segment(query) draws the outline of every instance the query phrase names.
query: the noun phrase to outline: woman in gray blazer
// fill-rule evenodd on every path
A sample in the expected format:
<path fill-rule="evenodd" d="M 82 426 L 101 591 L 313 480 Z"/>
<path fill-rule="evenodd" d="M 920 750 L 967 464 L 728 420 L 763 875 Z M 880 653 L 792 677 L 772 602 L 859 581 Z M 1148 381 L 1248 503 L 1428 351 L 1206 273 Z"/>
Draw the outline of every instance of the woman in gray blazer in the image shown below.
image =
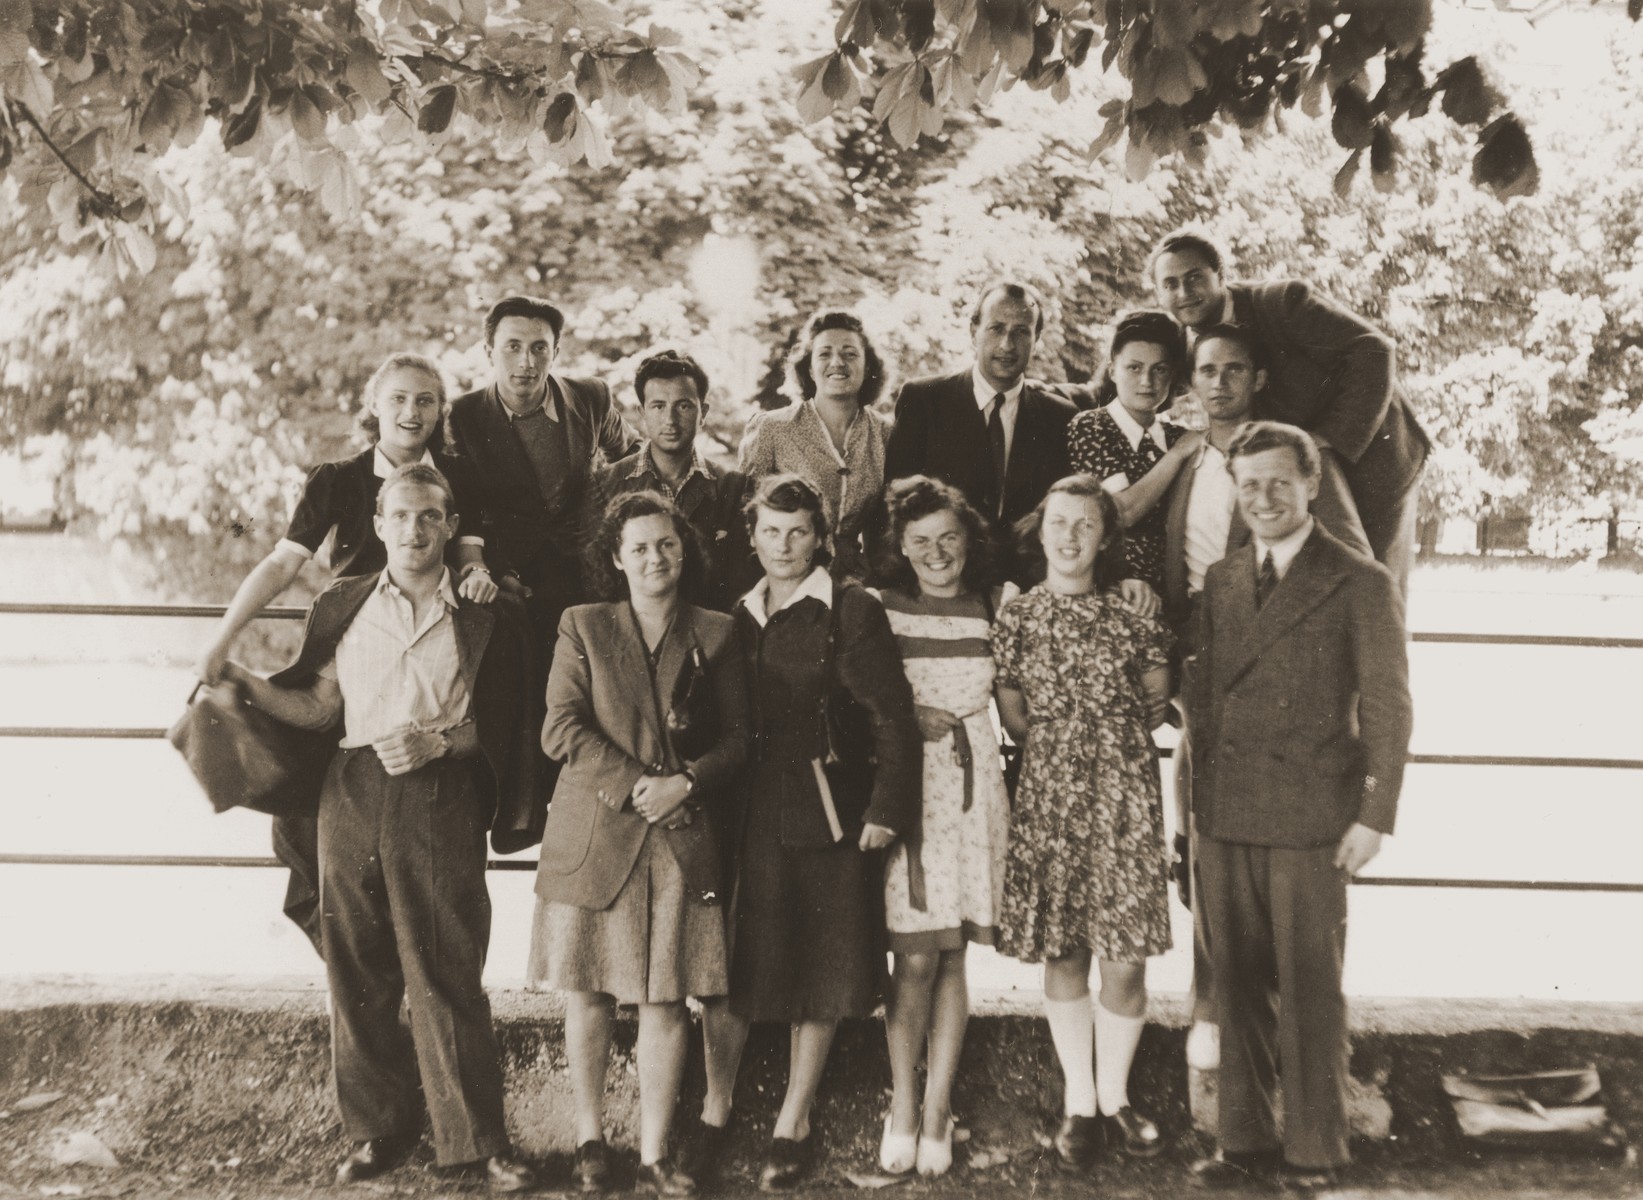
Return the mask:
<path fill-rule="evenodd" d="M 712 811 L 745 758 L 747 747 L 745 684 L 729 616 L 690 606 L 679 598 L 684 575 L 701 567 L 691 528 L 671 502 L 654 492 L 636 492 L 614 498 L 599 530 L 599 565 L 610 564 L 610 592 L 625 599 L 570 608 L 563 616 L 548 685 L 543 750 L 564 764 L 553 795 L 536 882 L 537 900 L 528 978 L 568 993 L 565 1023 L 578 1129 L 575 1170 L 585 1191 L 607 1183 L 610 1157 L 603 1135 L 603 1096 L 615 1004 L 638 1005 L 641 1188 L 663 1195 L 693 1195 L 696 1183 L 667 1152 L 668 1132 L 685 1064 L 688 1029 L 685 997 L 724 995 L 727 982 L 721 879 Z"/>

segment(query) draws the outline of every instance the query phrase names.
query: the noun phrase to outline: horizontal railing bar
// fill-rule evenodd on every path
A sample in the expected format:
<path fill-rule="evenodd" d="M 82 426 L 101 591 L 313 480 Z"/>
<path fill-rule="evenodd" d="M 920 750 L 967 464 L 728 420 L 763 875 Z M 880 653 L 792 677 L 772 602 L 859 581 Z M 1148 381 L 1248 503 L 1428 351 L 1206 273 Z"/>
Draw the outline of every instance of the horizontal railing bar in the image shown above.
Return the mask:
<path fill-rule="evenodd" d="M 283 865 L 273 857 L 246 856 L 114 855 L 0 853 L 0 865 L 178 867 L 274 868 Z M 1358 885 L 1385 887 L 1568 892 L 1643 893 L 1643 883 L 1591 881 L 1463 879 L 1435 877 L 1403 877 L 1361 876 L 1352 881 Z M 492 859 L 487 863 L 490 871 L 535 871 L 537 864 L 534 860 Z"/>
<path fill-rule="evenodd" d="M 1461 633 L 1437 631 L 1416 631 L 1410 635 L 1413 642 L 1431 644 L 1568 647 L 1607 649 L 1643 649 L 1643 637 L 1572 635 L 1540 635 L 1501 633 Z M 0 615 L 38 615 L 220 618 L 227 609 L 221 605 L 139 605 L 60 603 L 28 603 L 0 602 Z M 300 619 L 306 614 L 307 608 L 290 606 L 264 608 L 258 615 L 276 619 Z"/>
<path fill-rule="evenodd" d="M 220 605 L 143 605 L 0 603 L 0 615 L 116 616 L 133 617 L 176 617 L 205 618 L 222 617 L 227 607 Z M 306 607 L 278 606 L 263 609 L 256 615 L 275 619 L 302 619 L 308 611 Z"/>
<path fill-rule="evenodd" d="M 1609 649 L 1643 649 L 1643 638 L 1631 637 L 1583 635 L 1542 635 L 1440 632 L 1424 631 L 1410 634 L 1412 642 L 1431 644 L 1521 646 L 1534 646 Z"/>
<path fill-rule="evenodd" d="M 1619 759 L 1553 756 L 1455 755 L 1416 754 L 1406 760 L 1411 765 L 1536 767 L 1542 768 L 1643 770 L 1643 759 Z M 0 738 L 66 739 L 71 738 L 148 740 L 163 739 L 168 731 L 161 728 L 34 727 L 0 727 Z M 1160 759 L 1173 757 L 1173 748 L 1160 747 L 1156 749 Z"/>

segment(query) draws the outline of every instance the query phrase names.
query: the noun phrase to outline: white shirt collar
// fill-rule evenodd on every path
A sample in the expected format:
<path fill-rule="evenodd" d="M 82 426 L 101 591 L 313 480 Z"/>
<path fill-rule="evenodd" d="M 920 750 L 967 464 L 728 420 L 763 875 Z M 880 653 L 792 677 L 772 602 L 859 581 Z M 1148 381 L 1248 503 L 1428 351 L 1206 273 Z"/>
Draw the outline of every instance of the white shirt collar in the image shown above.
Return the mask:
<path fill-rule="evenodd" d="M 376 445 L 373 450 L 373 473 L 376 478 L 386 480 L 397 468 L 387 457 L 380 445 Z M 430 450 L 425 447 L 423 455 L 416 461 L 421 464 L 437 468 Z"/>
<path fill-rule="evenodd" d="M 449 567 L 443 567 L 436 593 L 448 609 L 456 610 L 459 604 L 452 580 L 452 576 Z M 384 568 L 372 592 L 403 596 L 403 591 L 392 581 L 388 567 Z"/>
<path fill-rule="evenodd" d="M 831 577 L 826 567 L 817 565 L 776 611 L 780 611 L 807 597 L 818 599 L 830 610 L 833 590 Z M 742 598 L 741 603 L 762 628 L 774 614 L 767 611 L 769 584 L 768 578 L 763 578 Z"/>
<path fill-rule="evenodd" d="M 1132 450 L 1137 450 L 1143 437 L 1149 436 L 1161 450 L 1167 451 L 1169 447 L 1163 429 L 1161 421 L 1155 417 L 1151 425 L 1146 427 L 1141 426 L 1122 404 L 1116 399 L 1107 404 L 1104 409 L 1114 421 L 1127 440 Z"/>
<path fill-rule="evenodd" d="M 1269 552 L 1272 557 L 1275 571 L 1280 579 L 1284 576 L 1295 558 L 1314 529 L 1315 521 L 1310 515 L 1303 525 L 1276 543 L 1268 543 L 1258 535 L 1254 537 L 1258 565 Z"/>
<path fill-rule="evenodd" d="M 982 375 L 978 364 L 973 366 L 971 375 L 973 392 L 978 408 L 984 411 L 992 403 L 994 396 L 1001 393 Z M 1022 393 L 1025 383 L 1024 374 L 1012 387 L 1002 393 L 1005 397 L 1004 408 L 1007 412 L 1012 412 Z"/>

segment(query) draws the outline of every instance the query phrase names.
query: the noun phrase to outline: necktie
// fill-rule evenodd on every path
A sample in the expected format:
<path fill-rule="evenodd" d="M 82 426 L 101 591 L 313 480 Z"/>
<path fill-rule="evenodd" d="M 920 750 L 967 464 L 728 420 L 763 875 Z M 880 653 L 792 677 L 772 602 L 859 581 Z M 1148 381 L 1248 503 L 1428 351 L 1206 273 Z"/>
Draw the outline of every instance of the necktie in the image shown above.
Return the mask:
<path fill-rule="evenodd" d="M 1140 461 L 1143 465 L 1142 470 L 1143 474 L 1163 458 L 1163 452 L 1149 432 L 1142 435 L 1137 447 L 1137 454 Z"/>
<path fill-rule="evenodd" d="M 998 488 L 999 508 L 1002 509 L 1006 466 L 1006 444 L 1001 412 L 1006 399 L 1001 393 L 995 395 L 989 407 L 987 425 L 992 464 Z"/>
<path fill-rule="evenodd" d="M 1258 609 L 1267 601 L 1279 581 L 1270 549 L 1263 557 L 1259 569 L 1256 582 L 1256 605 Z"/>

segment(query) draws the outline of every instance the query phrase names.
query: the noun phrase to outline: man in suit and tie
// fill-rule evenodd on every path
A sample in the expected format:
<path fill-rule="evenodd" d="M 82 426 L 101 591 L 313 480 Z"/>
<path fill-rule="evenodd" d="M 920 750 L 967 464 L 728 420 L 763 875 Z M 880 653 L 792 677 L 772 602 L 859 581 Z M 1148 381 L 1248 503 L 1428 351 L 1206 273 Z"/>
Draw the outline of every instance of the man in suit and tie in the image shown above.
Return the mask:
<path fill-rule="evenodd" d="M 1208 568 L 1249 541 L 1251 531 L 1239 512 L 1226 454 L 1241 427 L 1251 418 L 1267 379 L 1259 345 L 1246 327 L 1214 324 L 1201 331 L 1193 355 L 1193 388 L 1210 421 L 1205 433 L 1185 455 L 1168 458 L 1139 482 L 1131 495 L 1142 504 L 1154 503 L 1159 484 L 1180 464 L 1161 501 L 1165 505 L 1164 612 L 1182 648 L 1192 646 L 1192 622 Z M 1189 1064 L 1207 1071 L 1218 1066 L 1213 967 L 1201 905 L 1194 905 L 1193 1025 L 1186 1045 Z M 1344 477 L 1333 459 L 1321 458 L 1318 495 L 1310 511 L 1343 545 L 1368 559 L 1371 552 Z M 1174 757 L 1177 818 L 1176 850 L 1178 879 L 1190 879 L 1194 857 L 1190 849 L 1191 730 L 1183 727 L 1181 743 Z M 1186 884 L 1182 897 L 1190 898 L 1194 889 Z"/>
<path fill-rule="evenodd" d="M 535 1185 L 534 1173 L 513 1156 L 505 1126 L 501 1059 L 482 978 L 492 913 L 486 885 L 486 830 L 502 852 L 520 849 L 538 838 L 542 817 L 530 728 L 522 720 L 525 680 L 515 629 L 487 607 L 459 597 L 442 554 L 458 523 L 448 482 L 433 466 L 412 462 L 393 471 L 378 494 L 374 528 L 387 549 L 387 568 L 378 575 L 341 578 L 314 601 L 296 663 L 269 681 L 230 661 L 222 677 L 252 704 L 284 723 L 325 734 L 330 760 L 318 800 L 318 917 L 329 986 L 335 1085 L 343 1129 L 356 1145 L 336 1173 L 340 1185 L 369 1180 L 403 1163 L 419 1141 L 425 1104 L 441 1165 L 480 1164 L 493 1191 L 520 1191 Z M 401 1003 L 409 998 L 410 1038 L 400 1024 Z"/>
<path fill-rule="evenodd" d="M 493 306 L 485 318 L 484 336 L 494 378 L 488 387 L 461 396 L 451 404 L 449 419 L 455 451 L 469 460 L 485 519 L 486 547 L 502 588 L 523 599 L 537 640 L 537 656 L 543 679 L 555 645 L 559 616 L 565 607 L 581 602 L 580 542 L 584 494 L 597 457 L 611 463 L 634 451 L 636 442 L 602 381 L 552 374 L 564 324 L 563 312 L 547 301 L 526 296 L 509 296 Z"/>
<path fill-rule="evenodd" d="M 1305 428 L 1324 453 L 1340 460 L 1374 556 L 1391 570 L 1405 596 L 1414 554 L 1418 485 L 1430 445 L 1396 379 L 1395 344 L 1373 325 L 1298 279 L 1253 284 L 1225 282 L 1225 256 L 1214 242 L 1199 232 L 1179 229 L 1163 238 L 1154 251 L 1148 271 L 1159 301 L 1194 333 L 1219 323 L 1250 327 L 1263 348 L 1268 376 L 1259 415 Z"/>
<path fill-rule="evenodd" d="M 980 294 L 970 321 L 975 353 L 971 366 L 953 373 L 911 381 L 902 386 L 895 400 L 895 425 L 886 445 L 885 482 L 916 474 L 928 474 L 959 488 L 974 507 L 998 526 L 1007 526 L 1033 510 L 1054 482 L 1070 473 L 1066 428 L 1077 410 L 1072 403 L 1028 382 L 1026 376 L 1044 321 L 1043 303 L 1034 289 L 1023 283 L 1002 280 Z"/>
<path fill-rule="evenodd" d="M 1220 1016 L 1219 1154 L 1194 1168 L 1197 1181 L 1208 1188 L 1231 1188 L 1279 1175 L 1298 1187 L 1330 1186 L 1349 1160 L 1346 1106 L 1349 1054 L 1342 980 L 1349 880 L 1377 854 L 1394 821 L 1412 725 L 1402 601 L 1387 569 L 1348 550 L 1311 515 L 1321 473 L 1318 449 L 1305 432 L 1272 421 L 1245 425 L 1227 450 L 1241 514 L 1252 534 L 1250 543 L 1208 568 L 1186 688 L 1194 733 L 1194 807 L 1203 905 L 1210 931 Z M 1280 1139 L 1273 1101 L 1281 1077 L 1284 1109 Z"/>

